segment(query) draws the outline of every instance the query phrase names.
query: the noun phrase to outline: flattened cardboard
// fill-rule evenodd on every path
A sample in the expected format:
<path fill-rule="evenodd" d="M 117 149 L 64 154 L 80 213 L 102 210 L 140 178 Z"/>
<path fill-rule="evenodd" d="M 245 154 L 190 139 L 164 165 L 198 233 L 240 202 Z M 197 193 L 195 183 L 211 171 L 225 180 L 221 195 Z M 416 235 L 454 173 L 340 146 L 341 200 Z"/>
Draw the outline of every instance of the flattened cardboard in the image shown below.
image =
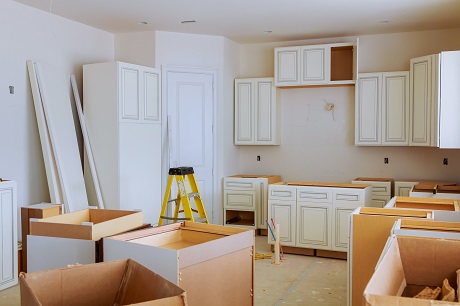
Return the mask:
<path fill-rule="evenodd" d="M 181 306 L 188 305 L 185 291 L 131 259 L 118 261 L 78 266 L 67 268 L 30 273 L 21 273 L 20 278 L 21 305 L 36 306 L 76 306 L 80 305 L 93 306 L 131 305 L 154 306 Z"/>
<path fill-rule="evenodd" d="M 394 236 L 390 246 L 377 267 L 364 292 L 365 305 L 398 305 L 402 306 L 411 305 L 452 305 L 451 303 L 440 301 L 414 299 L 406 296 L 411 296 L 416 295 L 413 293 L 422 289 L 426 286 L 431 287 L 441 287 L 445 278 L 447 278 L 450 284 L 456 284 L 456 272 L 460 265 L 457 258 L 460 258 L 460 241 L 456 240 L 451 240 L 416 237 Z"/>
<path fill-rule="evenodd" d="M 62 205 L 58 204 L 44 203 L 34 204 L 22 207 L 21 208 L 21 218 L 22 240 L 21 265 L 21 270 L 19 271 L 27 272 L 27 236 L 30 232 L 30 227 L 29 220 L 32 218 L 36 219 L 40 219 L 58 215 L 62 214 Z"/>
<path fill-rule="evenodd" d="M 57 216 L 41 219 L 30 223 L 30 232 L 32 235 L 56 237 L 67 238 L 91 240 L 96 241 L 104 237 L 114 235 L 134 229 L 143 226 L 143 213 L 139 211 L 111 210 L 103 209 L 86 209 Z"/>

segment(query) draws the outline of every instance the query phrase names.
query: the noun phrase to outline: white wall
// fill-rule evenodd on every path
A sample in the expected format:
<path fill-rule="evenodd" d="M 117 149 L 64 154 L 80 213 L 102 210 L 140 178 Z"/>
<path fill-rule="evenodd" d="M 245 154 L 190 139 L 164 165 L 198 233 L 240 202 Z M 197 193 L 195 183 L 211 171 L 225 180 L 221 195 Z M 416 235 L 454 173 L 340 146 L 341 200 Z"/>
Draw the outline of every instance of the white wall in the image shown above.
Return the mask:
<path fill-rule="evenodd" d="M 143 32 L 139 32 L 116 34 L 115 37 L 115 60 L 155 68 L 155 31 L 145 31 Z"/>
<path fill-rule="evenodd" d="M 0 66 L 2 71 L 0 75 L 0 129 L 1 133 L 0 158 L 0 177 L 17 181 L 18 189 L 18 202 L 20 206 L 49 201 L 49 195 L 41 148 L 26 63 L 27 59 L 46 63 L 60 67 L 68 73 L 72 73 L 76 75 L 81 96 L 82 87 L 82 64 L 113 60 L 113 55 L 114 44 L 113 35 L 33 8 L 8 0 L 0 1 L 0 37 L 2 37 L 2 45 L 0 49 Z M 15 94 L 9 94 L 8 86 L 15 86 Z"/>
<path fill-rule="evenodd" d="M 354 87 L 325 87 L 315 88 L 281 89 L 281 146 L 240 146 L 240 167 L 235 173 L 281 174 L 284 180 L 347 182 L 358 176 L 377 177 L 391 177 L 395 179 L 437 179 L 452 180 L 460 183 L 460 150 L 444 150 L 433 148 L 407 147 L 354 147 Z M 409 58 L 436 53 L 445 50 L 460 50 L 460 29 L 451 30 L 375 35 L 359 37 L 359 72 L 409 70 Z M 355 37 L 265 44 L 241 45 L 240 77 L 254 77 L 273 76 L 274 47 L 282 46 L 354 41 Z M 330 112 L 326 111 L 323 99 L 335 103 L 334 120 Z M 444 157 L 449 158 L 449 165 L 445 166 L 441 163 Z M 383 161 L 384 157 L 389 157 L 389 164 L 385 165 Z M 261 162 L 256 161 L 256 155 L 261 155 Z"/>

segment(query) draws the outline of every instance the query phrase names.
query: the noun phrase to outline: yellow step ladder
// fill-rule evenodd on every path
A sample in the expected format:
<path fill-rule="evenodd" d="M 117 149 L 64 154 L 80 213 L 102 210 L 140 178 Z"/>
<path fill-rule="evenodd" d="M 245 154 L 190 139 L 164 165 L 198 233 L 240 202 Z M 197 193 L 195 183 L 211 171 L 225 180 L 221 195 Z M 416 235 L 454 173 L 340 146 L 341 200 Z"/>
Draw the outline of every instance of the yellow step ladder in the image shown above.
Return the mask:
<path fill-rule="evenodd" d="M 180 221 L 190 221 L 195 222 L 208 223 L 208 220 L 196 182 L 193 167 L 178 167 L 169 169 L 169 175 L 158 225 L 161 226 L 164 220 L 171 220 L 175 222 Z M 178 187 L 178 191 L 176 199 L 169 200 L 170 193 L 174 178 L 175 178 Z M 170 202 L 175 202 L 174 217 L 167 217 L 167 207 Z M 191 190 L 190 194 L 187 191 L 185 181 L 187 177 Z M 196 209 L 191 208 L 190 198 L 194 198 Z M 179 213 L 184 213 L 185 217 L 179 218 Z M 198 217 L 195 220 L 194 213 L 198 213 Z M 179 210 L 182 203 L 183 210 Z"/>

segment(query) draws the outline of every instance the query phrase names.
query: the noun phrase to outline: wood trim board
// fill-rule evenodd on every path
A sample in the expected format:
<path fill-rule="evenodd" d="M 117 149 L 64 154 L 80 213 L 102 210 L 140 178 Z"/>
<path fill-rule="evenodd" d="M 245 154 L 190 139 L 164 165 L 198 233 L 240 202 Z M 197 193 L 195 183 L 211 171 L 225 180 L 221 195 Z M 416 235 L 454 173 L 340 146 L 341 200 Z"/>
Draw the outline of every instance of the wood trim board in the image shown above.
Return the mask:
<path fill-rule="evenodd" d="M 35 63 L 28 59 L 27 64 L 35 110 L 41 145 L 44 161 L 51 202 L 60 204 L 63 203 L 61 187 L 58 175 L 57 167 L 52 148 L 50 137 L 46 120 L 41 99 L 40 90 L 35 69 Z"/>
<path fill-rule="evenodd" d="M 95 190 L 99 208 L 104 209 L 104 205 L 96 169 L 93 156 L 89 137 L 86 125 L 85 117 L 84 116 L 80 97 L 78 91 L 77 83 L 76 82 L 75 75 L 71 74 L 71 83 L 77 110 L 81 128 L 84 141 L 85 152 L 86 152 L 90 168 Z"/>

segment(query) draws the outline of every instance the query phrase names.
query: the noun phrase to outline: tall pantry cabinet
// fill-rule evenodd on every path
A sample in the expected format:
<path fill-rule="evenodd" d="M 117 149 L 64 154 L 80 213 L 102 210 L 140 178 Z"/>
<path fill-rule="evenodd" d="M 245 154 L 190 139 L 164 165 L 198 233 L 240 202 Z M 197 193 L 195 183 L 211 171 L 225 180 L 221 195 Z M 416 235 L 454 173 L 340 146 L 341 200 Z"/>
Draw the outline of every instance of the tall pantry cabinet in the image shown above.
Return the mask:
<path fill-rule="evenodd" d="M 2 181 L 0 178 L 0 291 L 18 284 L 18 266 L 17 235 L 17 198 L 16 183 L 13 181 Z"/>
<path fill-rule="evenodd" d="M 161 119 L 160 70 L 152 68 L 120 62 L 108 62 L 87 65 L 83 65 L 83 92 L 84 112 L 95 164 L 105 208 L 129 210 L 140 209 L 144 212 L 145 223 L 154 223 L 158 221 L 161 205 Z M 85 179 L 87 182 L 92 179 L 86 162 L 85 165 Z M 96 197 L 89 192 L 89 203 L 96 203 Z"/>

